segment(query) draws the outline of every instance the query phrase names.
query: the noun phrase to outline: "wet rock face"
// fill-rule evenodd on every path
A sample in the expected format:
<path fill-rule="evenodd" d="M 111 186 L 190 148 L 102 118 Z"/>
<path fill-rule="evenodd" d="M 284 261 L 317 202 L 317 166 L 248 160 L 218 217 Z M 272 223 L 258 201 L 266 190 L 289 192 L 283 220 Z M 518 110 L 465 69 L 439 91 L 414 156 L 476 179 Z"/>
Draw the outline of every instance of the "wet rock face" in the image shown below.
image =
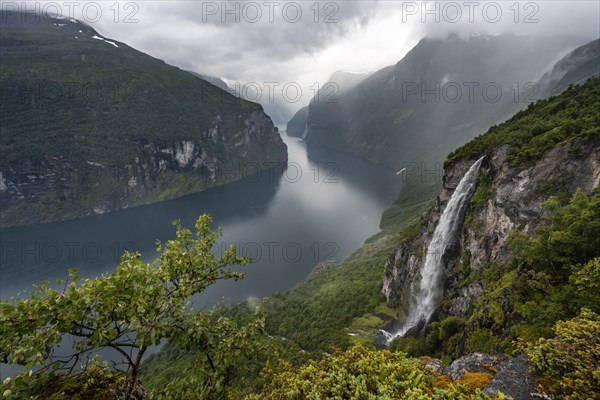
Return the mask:
<path fill-rule="evenodd" d="M 491 262 L 503 263 L 511 256 L 507 243 L 512 232 L 517 231 L 531 234 L 542 220 L 543 204 L 553 193 L 574 193 L 578 187 L 588 195 L 600 182 L 600 137 L 578 139 L 559 144 L 532 165 L 515 167 L 507 159 L 507 146 L 502 146 L 489 153 L 481 166 L 480 177 L 487 180 L 484 204 L 470 205 L 455 247 L 447 250 L 444 256 L 446 264 L 443 290 L 446 307 L 438 311 L 441 318 L 453 315 L 462 317 L 466 316 L 474 300 L 480 296 L 484 289 L 480 281 L 459 284 L 471 271 L 481 269 Z M 443 186 L 430 213 L 415 240 L 402 243 L 386 261 L 382 291 L 391 307 L 406 308 L 411 296 L 418 288 L 421 267 L 430 241 L 441 214 L 460 180 L 475 160 L 462 160 L 446 167 L 443 179 Z"/>
<path fill-rule="evenodd" d="M 395 252 L 388 257 L 385 266 L 383 288 L 382 290 L 387 299 L 388 303 L 391 307 L 405 307 L 409 304 L 411 295 L 417 289 L 420 277 L 419 271 L 421 260 L 421 255 L 426 245 L 424 242 L 414 245 L 407 243 L 398 247 Z M 421 231 L 422 235 L 431 233 L 422 229 Z"/>
<path fill-rule="evenodd" d="M 544 157 L 529 168 L 512 168 L 506 159 L 507 148 L 496 149 L 486 172 L 493 177 L 492 184 L 486 207 L 473 211 L 473 218 L 480 225 L 478 229 L 468 229 L 464 239 L 464 244 L 470 251 L 473 268 L 479 268 L 490 261 L 503 262 L 508 258 L 509 254 L 506 244 L 508 237 L 514 229 L 531 234 L 539 224 L 544 201 L 552 194 L 560 191 L 572 194 L 579 188 L 589 195 L 600 181 L 600 141 L 598 137 L 585 140 L 576 140 L 561 144 L 546 153 Z"/>

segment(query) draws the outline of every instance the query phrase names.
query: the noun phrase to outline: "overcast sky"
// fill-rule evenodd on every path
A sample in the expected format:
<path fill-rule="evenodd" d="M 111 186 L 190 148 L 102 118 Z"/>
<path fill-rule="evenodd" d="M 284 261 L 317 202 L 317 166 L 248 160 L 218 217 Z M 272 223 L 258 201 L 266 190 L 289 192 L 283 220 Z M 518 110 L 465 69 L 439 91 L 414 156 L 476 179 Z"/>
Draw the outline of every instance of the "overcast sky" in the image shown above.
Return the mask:
<path fill-rule="evenodd" d="M 405 2 L 400 1 L 325 1 L 317 3 L 313 0 L 292 2 L 272 1 L 207 1 L 148 1 L 120 2 L 116 8 L 113 1 L 99 2 L 77 2 L 71 9 L 75 18 L 87 20 L 105 37 L 115 39 L 179 67 L 224 78 L 230 84 L 256 82 L 268 92 L 267 82 L 278 82 L 281 86 L 291 82 L 298 82 L 303 90 L 303 98 L 289 107 L 296 109 L 307 103 L 311 96 L 310 87 L 317 83 L 323 84 L 335 70 L 373 71 L 397 62 L 424 36 L 445 36 L 449 33 L 469 34 L 474 33 L 497 34 L 510 31 L 520 34 L 570 34 L 592 39 L 600 36 L 600 10 L 598 1 L 524 1 L 514 5 L 515 1 L 480 2 L 470 1 Z M 69 0 L 37 3 L 51 11 L 50 3 L 57 4 L 65 15 L 69 12 Z M 102 7 L 102 17 L 95 18 L 97 3 Z"/>

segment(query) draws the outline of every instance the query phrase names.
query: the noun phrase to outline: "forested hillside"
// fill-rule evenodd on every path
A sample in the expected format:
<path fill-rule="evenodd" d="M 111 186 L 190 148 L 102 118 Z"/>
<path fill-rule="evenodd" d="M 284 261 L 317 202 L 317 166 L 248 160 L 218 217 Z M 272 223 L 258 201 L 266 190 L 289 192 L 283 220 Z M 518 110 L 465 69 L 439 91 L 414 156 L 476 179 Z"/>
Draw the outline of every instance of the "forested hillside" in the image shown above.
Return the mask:
<path fill-rule="evenodd" d="M 6 227 L 70 219 L 173 198 L 239 179 L 250 164 L 255 168 L 269 168 L 264 164 L 284 163 L 287 159 L 286 149 L 275 127 L 260 105 L 243 100 L 187 72 L 134 49 L 124 43 L 108 39 L 85 23 L 65 18 L 38 18 L 33 14 L 17 14 L 1 11 L 2 23 L 0 41 L 2 101 L 0 105 L 2 120 L 0 131 L 0 225 Z"/>
<path fill-rule="evenodd" d="M 559 96 L 539 102 L 452 153 L 446 163 L 446 190 L 452 190 L 471 161 L 487 153 L 487 158 L 461 232 L 463 252 L 448 264 L 445 294 L 438 317 L 421 336 L 398 339 L 390 347 L 414 357 L 439 357 L 447 364 L 475 352 L 518 354 L 526 350 L 533 355 L 529 364 L 523 364 L 524 371 L 533 366 L 545 391 L 578 397 L 593 392 L 599 366 L 595 348 L 600 344 L 597 303 L 599 246 L 596 242 L 600 234 L 599 172 L 600 79 L 595 79 L 582 86 L 572 88 Z M 444 203 L 435 203 L 432 187 L 409 181 L 397 203 L 383 215 L 381 233 L 368 240 L 362 248 L 340 264 L 328 264 L 295 288 L 266 299 L 264 305 L 267 332 L 286 338 L 283 343 L 291 349 L 277 354 L 295 364 L 308 357 L 317 357 L 332 345 L 348 348 L 355 344 L 370 346 L 383 341 L 378 329 L 394 327 L 404 314 L 401 301 L 383 297 L 380 292 L 382 276 L 403 265 L 394 263 L 390 250 L 394 243 L 410 247 L 428 238 L 427 223 Z M 275 399 L 281 387 L 298 391 L 311 372 L 326 366 L 316 363 L 298 370 L 285 366 L 281 375 L 268 375 L 264 396 Z M 484 229 L 485 216 L 498 205 L 514 216 L 529 215 L 524 225 L 493 224 Z M 147 366 L 162 378 L 178 371 L 159 355 Z M 511 203 L 503 205 L 497 196 L 514 197 L 525 176 L 522 171 L 528 171 L 534 181 Z M 577 367 L 566 349 L 572 339 L 585 361 Z M 493 394 L 490 371 L 486 371 L 487 376 L 469 376 Z M 555 346 L 565 367 L 562 371 L 552 364 L 550 346 Z M 231 315 L 245 315 L 252 306 L 240 303 L 227 312 Z M 497 248 L 498 237 L 488 237 L 487 231 L 495 231 L 509 242 L 503 252 Z M 513 372 L 518 362 L 511 361 L 498 367 Z M 354 355 L 341 355 L 340 362 L 348 363 Z M 174 360 L 178 351 L 171 347 L 169 359 Z M 467 237 L 482 240 L 472 244 L 465 243 Z M 310 353 L 296 353 L 297 345 Z M 478 249 L 479 254 L 469 254 L 466 249 Z M 451 314 L 451 310 L 462 310 L 462 314 Z M 558 320 L 570 321 L 555 326 Z M 556 335 L 556 339 L 539 339 Z M 505 176 L 501 180 L 493 174 Z"/>

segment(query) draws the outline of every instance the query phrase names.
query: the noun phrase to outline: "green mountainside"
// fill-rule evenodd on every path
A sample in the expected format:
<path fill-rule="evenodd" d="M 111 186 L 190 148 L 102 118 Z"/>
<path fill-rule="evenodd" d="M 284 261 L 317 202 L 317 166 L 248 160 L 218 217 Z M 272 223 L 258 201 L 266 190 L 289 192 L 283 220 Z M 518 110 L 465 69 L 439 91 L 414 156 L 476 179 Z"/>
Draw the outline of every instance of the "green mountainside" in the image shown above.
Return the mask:
<path fill-rule="evenodd" d="M 369 77 L 370 73 L 356 73 L 345 71 L 336 71 L 331 76 L 321 87 L 310 102 L 311 104 L 326 103 L 333 103 L 337 102 L 342 94 L 355 86 Z M 300 137 L 304 137 L 307 132 L 307 125 L 309 117 L 309 112 L 310 104 L 298 110 L 288 122 L 286 131 L 289 136 Z"/>
<path fill-rule="evenodd" d="M 0 78 L 2 90 L 0 141 L 0 159 L 2 163 L 0 193 L 1 226 L 12 226 L 73 218 L 176 197 L 240 178 L 243 172 L 227 177 L 222 171 L 237 169 L 242 171 L 249 162 L 264 168 L 264 163 L 283 162 L 287 159 L 286 149 L 272 122 L 259 105 L 242 100 L 193 75 L 136 50 L 123 43 L 104 38 L 87 24 L 63 18 L 37 18 L 32 14 L 23 14 L 27 17 L 24 22 L 19 14 L 3 13 L 0 56 L 1 62 Z"/>
<path fill-rule="evenodd" d="M 435 208 L 415 236 L 398 247 L 396 254 L 405 250 L 414 255 L 432 233 L 427 222 L 436 219 L 447 195 L 466 168 L 483 155 L 488 155 L 481 168 L 478 186 L 471 199 L 456 247 L 447 257 L 444 297 L 438 311 L 439 322 L 432 323 L 421 339 L 408 338 L 399 340 L 396 347 L 414 354 L 424 352 L 430 355 L 456 357 L 467 352 L 511 352 L 519 340 L 530 342 L 551 334 L 555 321 L 574 317 L 583 306 L 598 312 L 597 303 L 589 285 L 594 285 L 594 259 L 600 255 L 597 239 L 600 227 L 600 194 L 598 190 L 600 167 L 600 78 L 593 78 L 583 85 L 569 88 L 561 95 L 537 102 L 504 123 L 494 127 L 449 155 L 445 167 L 445 183 Z M 396 279 L 395 274 L 401 270 L 408 274 L 411 267 L 401 258 L 387 264 L 388 302 L 403 308 L 401 289 L 409 282 Z M 438 331 L 441 327 L 449 323 L 458 328 L 445 336 Z"/>
<path fill-rule="evenodd" d="M 320 263 L 306 279 L 291 290 L 260 299 L 208 310 L 191 309 L 189 299 L 221 279 L 240 280 L 244 275 L 231 267 L 250 264 L 232 246 L 219 257 L 212 252 L 220 237 L 209 216 L 200 216 L 193 232 L 177 224 L 174 238 L 158 245 L 159 258 L 146 264 L 138 253 L 126 253 L 113 273 L 94 279 L 81 279 L 73 269 L 62 290 L 43 284 L 25 298 L 0 301 L 0 363 L 24 365 L 22 373 L 0 381 L 0 396 L 9 400 L 201 399 L 290 400 L 323 399 L 423 400 L 428 399 L 596 399 L 600 387 L 600 76 L 534 103 L 499 125 L 480 127 L 492 117 L 502 120 L 515 104 L 445 106 L 396 103 L 398 92 L 383 90 L 398 71 L 416 78 L 429 66 L 439 79 L 449 72 L 431 60 L 446 60 L 483 81 L 506 67 L 513 77 L 517 63 L 500 64 L 507 56 L 535 60 L 522 66 L 521 75 L 534 74 L 550 55 L 571 45 L 571 39 L 526 39 L 503 35 L 445 42 L 424 40 L 402 61 L 369 77 L 342 97 L 342 111 L 310 106 L 308 139 L 361 154 L 396 168 L 426 128 L 437 129 L 422 135 L 413 157 L 431 160 L 474 137 L 447 156 L 442 183 L 407 174 L 399 199 L 382 215 L 381 230 L 344 261 Z M 92 205 L 81 191 L 91 191 L 97 200 L 106 194 L 117 196 L 104 210 L 165 198 L 204 187 L 197 184 L 198 174 L 213 175 L 210 185 L 219 183 L 216 159 L 227 162 L 285 161 L 285 147 L 260 107 L 247 102 L 224 103 L 215 97 L 234 98 L 212 86 L 206 107 L 197 106 L 203 80 L 108 39 L 95 39 L 96 32 L 80 23 L 60 19 L 36 26 L 16 24 L 2 32 L 2 85 L 12 90 L 48 75 L 62 87 L 71 79 L 81 83 L 94 72 L 106 82 L 112 75 L 127 75 L 116 83 L 140 85 L 143 105 L 112 102 L 102 106 L 75 102 L 71 108 L 52 103 L 38 110 L 12 96 L 1 110 L 24 113 L 2 125 L 2 154 L 9 162 L 0 175 L 2 216 L 10 224 L 41 222 L 22 219 L 35 207 L 54 210 L 53 219 L 83 215 Z M 407 308 L 437 224 L 463 176 L 479 158 L 481 167 L 472 195 L 467 200 L 454 242 L 443 249 L 444 275 L 438 309 L 425 328 L 388 343 L 382 330 L 391 332 L 405 321 Z M 125 183 L 113 178 L 79 186 L 60 177 L 78 161 L 102 170 L 114 162 L 128 166 Z M 93 360 L 81 367 L 83 353 L 108 349 L 122 352 L 127 370 Z M 453 114 L 459 120 L 448 127 L 456 136 L 428 149 Z M 54 352 L 70 334 L 76 355 L 63 360 Z M 32 165 L 38 159 L 45 171 L 18 175 L 17 164 Z M 67 62 L 64 75 L 56 75 L 56 60 Z M 117 65 L 105 54 L 123 49 Z M 479 55 L 480 65 L 466 65 L 469 56 Z M 143 356 L 160 344 L 163 348 L 143 361 Z M 73 41 L 81 41 L 83 51 L 73 50 Z M 348 93 L 362 87 L 362 99 Z M 482 117 L 465 126 L 468 115 Z M 146 133 L 150 119 L 159 127 Z M 104 64 L 100 72 L 86 63 Z M 47 139 L 57 146 L 45 151 Z M 111 143 L 125 143 L 113 152 Z M 132 192 L 121 198 L 125 186 Z"/>
<path fill-rule="evenodd" d="M 449 269 L 447 297 L 442 302 L 439 320 L 431 323 L 423 336 L 398 339 L 392 343 L 392 350 L 406 352 L 411 356 L 433 356 L 441 358 L 447 363 L 473 352 L 520 354 L 527 344 L 540 358 L 531 361 L 545 374 L 544 388 L 569 392 L 575 390 L 589 393 L 593 371 L 584 371 L 576 367 L 567 367 L 561 376 L 547 361 L 547 347 L 535 348 L 539 337 L 552 337 L 556 321 L 575 318 L 568 329 L 582 330 L 581 335 L 592 335 L 589 344 L 580 343 L 582 353 L 592 351 L 590 347 L 599 344 L 597 316 L 577 317 L 582 306 L 599 313 L 596 293 L 599 286 L 597 267 L 600 208 L 597 184 L 592 182 L 593 174 L 583 169 L 583 178 L 553 185 L 536 184 L 524 195 L 543 199 L 543 207 L 533 219 L 539 221 L 539 227 L 528 236 L 514 232 L 513 239 L 520 249 L 503 262 L 491 262 L 480 268 L 470 264 L 466 254 Z M 345 349 L 357 344 L 372 348 L 382 340 L 379 329 L 388 329 L 404 317 L 404 309 L 388 302 L 381 292 L 383 273 L 392 267 L 398 247 L 410 246 L 428 236 L 428 220 L 432 218 L 435 186 L 432 190 L 418 182 L 408 182 L 401 198 L 382 218 L 382 232 L 367 240 L 363 247 L 339 264 L 325 263 L 317 267 L 311 276 L 291 290 L 264 299 L 266 329 L 271 336 L 284 338 L 276 357 L 302 364 L 306 357 L 317 357 L 333 345 Z M 550 159 L 554 164 L 539 164 L 545 168 L 558 168 L 572 162 L 576 171 L 580 162 L 599 171 L 600 79 L 593 79 L 583 86 L 571 88 L 559 96 L 538 102 L 454 152 L 446 163 L 447 168 L 509 146 L 508 155 L 497 168 L 516 168 L 510 154 L 525 154 L 528 167 L 564 146 L 568 146 L 563 158 Z M 170 347 L 146 363 L 145 377 L 150 387 L 159 388 L 182 367 L 166 361 L 179 359 L 183 354 L 174 347 Z M 481 214 L 488 212 L 480 204 L 494 204 L 491 195 L 493 178 L 488 177 L 487 166 L 471 204 L 462 230 L 476 229 Z M 300 388 L 312 369 L 292 369 L 266 378 L 269 385 L 260 398 L 277 398 L 281 385 Z M 460 291 L 474 281 L 483 287 L 464 316 L 452 315 L 449 311 L 453 300 L 461 298 Z M 231 307 L 225 314 L 236 318 L 253 313 L 253 305 L 242 303 Z M 489 377 L 473 375 L 469 379 L 483 379 L 483 383 L 468 383 L 484 389 L 492 378 L 489 370 L 484 373 Z M 589 317 L 596 328 L 578 324 Z M 532 126 L 546 124 L 546 130 L 532 130 Z M 577 376 L 589 383 L 578 387 Z M 587 361 L 589 366 L 600 367 L 597 361 Z M 587 194 L 575 189 L 581 183 Z M 474 230 L 472 236 L 483 235 L 482 231 Z M 193 356 L 189 354 L 184 359 L 191 363 Z M 491 250 L 481 245 L 481 251 L 487 253 Z M 563 338 L 554 342 L 563 347 Z M 298 352 L 296 345 L 308 353 Z M 337 368 L 321 365 L 315 368 Z M 559 334 L 572 335 L 571 330 Z M 253 384 L 262 384 L 261 378 Z"/>
<path fill-rule="evenodd" d="M 539 91 L 542 97 L 559 94 L 573 84 L 581 84 L 591 77 L 600 76 L 600 39 L 595 40 L 577 48 L 568 54 L 560 60 L 553 66 L 552 70 L 543 75 L 538 83 Z"/>
<path fill-rule="evenodd" d="M 457 151 L 446 164 L 443 189 L 431 208 L 431 191 L 416 182 L 408 182 L 402 198 L 382 220 L 383 230 L 342 263 L 322 263 L 296 288 L 256 302 L 241 303 L 209 311 L 189 309 L 189 298 L 220 279 L 239 279 L 243 276 L 228 267 L 250 263 L 230 247 L 220 259 L 210 252 L 220 234 L 211 230 L 209 215 L 198 218 L 195 234 L 177 224 L 176 238 L 158 245 L 159 258 L 148 264 L 137 254 L 126 254 L 114 273 L 95 279 L 80 279 L 74 269 L 62 292 L 41 284 L 28 298 L 0 302 L 0 360 L 28 365 L 21 373 L 0 383 L 0 392 L 5 399 L 189 399 L 302 400 L 310 398 L 371 399 L 502 399 L 525 400 L 543 396 L 558 399 L 595 399 L 600 389 L 600 319 L 597 294 L 600 288 L 600 189 L 600 136 L 597 130 L 600 119 L 600 77 L 537 103 Z M 449 248 L 444 296 L 435 317 L 420 334 L 395 339 L 389 348 L 382 349 L 380 329 L 390 329 L 405 316 L 400 298 L 411 293 L 397 292 L 412 275 L 409 260 L 418 260 L 450 193 L 477 156 L 488 159 L 481 166 L 479 184 L 468 205 L 456 247 Z M 80 372 L 72 369 L 73 357 L 55 361 L 54 350 L 65 334 L 75 335 L 78 350 L 119 349 L 125 356 L 130 346 L 138 356 L 126 358 L 127 372 L 93 361 Z M 141 365 L 143 353 L 166 340 L 166 346 Z M 530 128 L 545 121 L 555 125 L 549 131 L 536 131 L 531 139 Z M 529 154 L 524 166 L 511 157 L 511 149 Z M 554 144 L 540 151 L 535 140 L 539 136 Z M 568 128 L 577 120 L 581 129 Z"/>

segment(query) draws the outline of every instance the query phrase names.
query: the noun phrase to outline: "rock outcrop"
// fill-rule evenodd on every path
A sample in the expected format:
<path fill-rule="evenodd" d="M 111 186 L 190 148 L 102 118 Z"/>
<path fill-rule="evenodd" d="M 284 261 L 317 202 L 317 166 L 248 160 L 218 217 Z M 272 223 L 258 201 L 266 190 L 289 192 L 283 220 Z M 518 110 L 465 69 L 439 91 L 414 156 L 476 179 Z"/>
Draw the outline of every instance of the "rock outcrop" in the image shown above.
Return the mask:
<path fill-rule="evenodd" d="M 451 315 L 464 317 L 475 299 L 483 292 L 482 281 L 476 280 L 464 285 L 459 283 L 474 270 L 478 270 L 493 262 L 500 263 L 507 261 L 511 254 L 507 244 L 510 234 L 515 231 L 531 234 L 543 220 L 543 202 L 553 193 L 561 192 L 572 194 L 579 188 L 588 195 L 600 184 L 600 135 L 572 140 L 558 144 L 532 165 L 525 167 L 513 167 L 507 159 L 507 146 L 498 147 L 488 154 L 481 167 L 479 192 L 485 200 L 482 204 L 476 204 L 472 201 L 457 241 L 458 245 L 445 250 L 445 284 L 443 288 L 447 306 L 439 310 L 443 317 Z M 414 292 L 420 278 L 420 270 L 428 245 L 441 214 L 459 181 L 475 160 L 460 160 L 446 167 L 443 179 L 443 187 L 432 209 L 427 216 L 416 239 L 400 244 L 386 262 L 383 289 L 389 305 L 393 307 L 406 307 L 410 294 Z"/>
<path fill-rule="evenodd" d="M 497 396 L 499 392 L 515 400 L 529 400 L 533 398 L 546 398 L 538 389 L 535 384 L 536 374 L 532 372 L 527 357 L 522 355 L 511 358 L 503 355 L 491 355 L 483 353 L 473 353 L 462 357 L 452 362 L 449 367 L 444 367 L 440 360 L 429 358 L 422 359 L 423 364 L 441 375 L 446 375 L 454 382 L 465 383 L 465 373 L 487 375 L 490 382 L 480 389 L 489 396 Z"/>
<path fill-rule="evenodd" d="M 284 169 L 286 158 L 286 148 L 271 121 L 260 109 L 233 117 L 242 121 L 243 128 L 236 130 L 231 129 L 231 117 L 218 117 L 211 128 L 202 132 L 193 140 L 162 141 L 151 143 L 138 143 L 137 156 L 132 160 L 121 162 L 106 162 L 101 159 L 75 161 L 69 158 L 49 157 L 34 161 L 25 159 L 16 163 L 4 165 L 0 174 L 0 209 L 3 213 L 2 226 L 18 225 L 22 222 L 35 223 L 100 214 L 137 205 L 170 199 L 234 181 L 270 168 Z M 12 215 L 28 204 L 48 208 L 48 214 L 31 214 L 24 220 Z M 235 151 L 235 159 L 222 158 L 227 151 Z"/>

